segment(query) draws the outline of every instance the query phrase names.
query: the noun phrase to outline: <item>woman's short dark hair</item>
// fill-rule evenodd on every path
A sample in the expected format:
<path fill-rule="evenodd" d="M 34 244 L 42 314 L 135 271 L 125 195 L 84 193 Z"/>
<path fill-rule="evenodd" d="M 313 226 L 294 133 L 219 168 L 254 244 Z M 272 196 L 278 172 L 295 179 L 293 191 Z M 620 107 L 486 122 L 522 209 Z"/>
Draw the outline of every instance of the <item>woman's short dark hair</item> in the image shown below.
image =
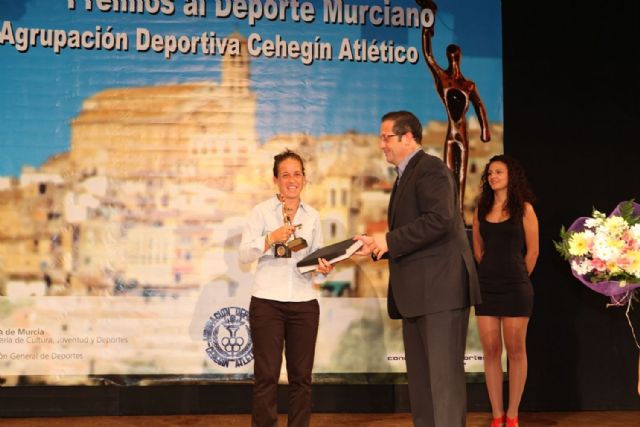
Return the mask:
<path fill-rule="evenodd" d="M 274 177 L 278 178 L 278 170 L 280 163 L 287 159 L 294 159 L 299 161 L 300 163 L 303 175 L 305 175 L 305 171 L 304 162 L 301 156 L 295 152 L 287 149 L 286 150 L 274 156 L 273 173 Z"/>

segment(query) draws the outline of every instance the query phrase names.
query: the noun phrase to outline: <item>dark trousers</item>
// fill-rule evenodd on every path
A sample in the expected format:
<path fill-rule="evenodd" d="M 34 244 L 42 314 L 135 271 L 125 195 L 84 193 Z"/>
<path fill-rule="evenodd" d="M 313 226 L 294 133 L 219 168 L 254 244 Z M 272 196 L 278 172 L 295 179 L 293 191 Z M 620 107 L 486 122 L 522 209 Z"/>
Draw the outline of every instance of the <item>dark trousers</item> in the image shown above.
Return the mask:
<path fill-rule="evenodd" d="M 412 318 L 403 319 L 403 337 L 407 369 L 410 403 L 414 427 L 464 427 L 466 416 L 466 381 L 464 367 L 464 357 L 469 314 L 469 307 L 464 309 L 445 311 Z"/>
<path fill-rule="evenodd" d="M 254 358 L 254 378 L 252 412 L 252 426 L 257 427 L 277 427 L 277 389 L 282 363 L 283 345 L 286 359 L 289 389 L 288 427 L 304 427 L 309 426 L 311 414 L 311 378 L 316 340 L 319 322 L 319 305 L 317 300 L 302 302 L 282 302 L 252 297 L 249 314 Z"/>

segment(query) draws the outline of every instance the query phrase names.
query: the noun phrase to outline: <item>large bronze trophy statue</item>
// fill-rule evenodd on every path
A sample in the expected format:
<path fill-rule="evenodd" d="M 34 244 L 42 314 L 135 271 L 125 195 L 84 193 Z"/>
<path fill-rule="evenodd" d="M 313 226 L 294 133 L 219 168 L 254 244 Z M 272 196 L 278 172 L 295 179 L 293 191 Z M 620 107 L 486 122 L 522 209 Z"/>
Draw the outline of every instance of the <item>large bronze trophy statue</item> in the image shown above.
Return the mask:
<path fill-rule="evenodd" d="M 474 82 L 464 77 L 461 72 L 460 68 L 461 48 L 453 43 L 447 47 L 446 51 L 448 62 L 448 69 L 442 69 L 434 59 L 432 47 L 432 37 L 434 36 L 435 18 L 437 7 L 432 0 L 416 0 L 417 4 L 432 11 L 434 15 L 434 25 L 429 28 L 422 28 L 422 47 L 426 62 L 433 75 L 437 92 L 445 106 L 448 118 L 448 128 L 444 146 L 443 159 L 453 172 L 458 184 L 460 207 L 462 213 L 464 209 L 464 196 L 468 163 L 469 145 L 467 130 L 466 114 L 470 103 L 473 105 L 481 127 L 481 140 L 487 143 L 490 139 L 490 134 L 486 112 Z"/>

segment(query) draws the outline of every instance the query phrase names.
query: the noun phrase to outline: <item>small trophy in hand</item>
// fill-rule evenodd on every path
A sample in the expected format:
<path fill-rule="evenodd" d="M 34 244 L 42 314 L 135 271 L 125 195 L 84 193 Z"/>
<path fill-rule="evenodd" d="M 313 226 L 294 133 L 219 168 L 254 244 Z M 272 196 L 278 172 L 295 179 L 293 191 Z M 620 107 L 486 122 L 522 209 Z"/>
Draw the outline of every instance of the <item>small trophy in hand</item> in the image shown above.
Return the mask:
<path fill-rule="evenodd" d="M 296 252 L 307 247 L 308 245 L 305 239 L 300 237 L 297 237 L 295 233 L 295 229 L 300 227 L 300 225 L 293 226 L 291 220 L 288 213 L 286 212 L 286 208 L 283 200 L 278 194 L 278 197 L 282 202 L 283 221 L 285 225 L 292 226 L 293 230 L 292 239 L 287 242 L 283 243 L 276 243 L 274 246 L 274 256 L 277 258 L 291 258 L 292 251 Z"/>
<path fill-rule="evenodd" d="M 293 239 L 286 243 L 288 247 L 291 251 L 296 252 L 307 247 L 308 245 L 305 239 L 301 237 L 297 237 L 295 233 L 295 227 L 294 225 Z M 286 224 L 292 226 L 291 221 L 288 215 L 285 214 L 284 216 Z"/>

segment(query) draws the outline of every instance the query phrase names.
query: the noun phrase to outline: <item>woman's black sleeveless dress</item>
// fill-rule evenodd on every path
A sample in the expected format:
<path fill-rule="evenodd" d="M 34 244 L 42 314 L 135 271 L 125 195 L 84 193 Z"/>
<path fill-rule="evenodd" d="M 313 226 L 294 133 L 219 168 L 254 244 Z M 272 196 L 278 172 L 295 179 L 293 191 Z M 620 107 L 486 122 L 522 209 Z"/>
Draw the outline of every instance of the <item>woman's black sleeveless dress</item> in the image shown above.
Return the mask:
<path fill-rule="evenodd" d="M 476 315 L 485 316 L 530 317 L 533 305 L 533 288 L 527 272 L 524 260 L 525 242 L 523 222 L 510 219 L 497 223 L 492 223 L 481 218 L 479 226 L 484 245 L 483 257 L 478 267 L 478 271 L 482 300 L 482 304 L 475 306 Z"/>

